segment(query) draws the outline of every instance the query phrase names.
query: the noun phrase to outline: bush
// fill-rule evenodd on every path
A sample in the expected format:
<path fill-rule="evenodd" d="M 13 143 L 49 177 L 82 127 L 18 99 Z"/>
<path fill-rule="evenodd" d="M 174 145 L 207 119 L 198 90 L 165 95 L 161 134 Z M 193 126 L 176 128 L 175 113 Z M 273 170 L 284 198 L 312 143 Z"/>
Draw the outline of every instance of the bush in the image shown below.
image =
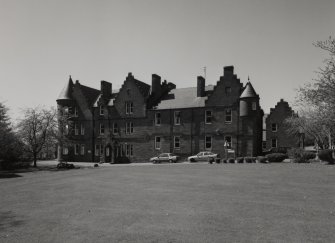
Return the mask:
<path fill-rule="evenodd" d="M 227 159 L 223 159 L 222 161 L 223 163 L 227 163 Z"/>
<path fill-rule="evenodd" d="M 258 156 L 257 159 L 258 162 L 261 163 L 267 163 L 267 157 L 265 156 Z"/>
<path fill-rule="evenodd" d="M 304 163 L 309 162 L 310 159 L 314 159 L 316 156 L 313 152 L 309 152 L 304 150 L 305 149 L 299 148 L 293 148 L 288 151 L 288 153 L 290 158 L 292 158 L 295 163 Z"/>
<path fill-rule="evenodd" d="M 286 156 L 288 155 L 286 155 L 282 153 L 271 153 L 273 154 L 269 154 L 266 156 L 269 162 L 281 162 L 288 157 Z"/>
<path fill-rule="evenodd" d="M 236 160 L 237 163 L 244 163 L 244 157 L 237 157 Z"/>
<path fill-rule="evenodd" d="M 228 161 L 230 163 L 235 163 L 235 159 L 233 158 L 229 158 Z"/>
<path fill-rule="evenodd" d="M 334 160 L 332 156 L 333 150 L 329 149 L 325 149 L 327 150 L 323 150 L 319 151 L 318 156 L 320 160 L 328 162 L 330 164 L 334 164 Z"/>
<path fill-rule="evenodd" d="M 256 162 L 256 158 L 254 157 L 245 157 L 245 162 L 248 163 L 255 163 Z"/>

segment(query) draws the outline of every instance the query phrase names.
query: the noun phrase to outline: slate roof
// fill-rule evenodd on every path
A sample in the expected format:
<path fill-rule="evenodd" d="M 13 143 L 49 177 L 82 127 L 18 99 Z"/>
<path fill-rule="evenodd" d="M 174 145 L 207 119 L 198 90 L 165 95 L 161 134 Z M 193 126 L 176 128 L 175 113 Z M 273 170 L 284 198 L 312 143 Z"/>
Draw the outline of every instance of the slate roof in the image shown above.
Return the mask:
<path fill-rule="evenodd" d="M 72 94 L 71 96 L 73 85 L 74 85 L 72 80 L 71 75 L 67 84 L 62 90 L 57 99 L 58 100 L 68 100 L 72 98 Z"/>
<path fill-rule="evenodd" d="M 116 97 L 119 91 L 119 89 L 115 89 L 117 90 L 112 90 L 112 96 L 108 103 L 108 106 L 113 106 L 114 104 L 115 97 Z M 100 94 L 96 97 L 93 107 L 98 107 L 98 102 L 101 96 L 101 94 Z"/>
<path fill-rule="evenodd" d="M 197 87 L 191 87 L 189 88 L 183 88 L 175 89 L 171 90 L 168 94 L 163 97 L 161 101 L 156 107 L 156 109 L 176 109 L 183 108 L 204 107 L 205 105 L 205 101 L 207 100 L 208 96 L 201 97 L 197 97 Z M 207 95 L 213 91 L 214 87 L 213 85 L 209 85 L 205 87 L 205 91 Z"/>
<path fill-rule="evenodd" d="M 82 85 L 80 85 L 81 90 L 89 105 L 92 106 L 98 97 L 100 93 L 100 91 L 96 89 L 92 88 Z"/>
<path fill-rule="evenodd" d="M 251 98 L 258 97 L 258 96 L 255 91 L 251 83 L 249 82 L 247 82 L 246 86 L 243 91 L 240 97 L 241 98 Z"/>
<path fill-rule="evenodd" d="M 135 83 L 139 88 L 140 91 L 144 97 L 148 97 L 150 93 L 150 90 L 151 86 L 141 81 L 134 79 Z"/>

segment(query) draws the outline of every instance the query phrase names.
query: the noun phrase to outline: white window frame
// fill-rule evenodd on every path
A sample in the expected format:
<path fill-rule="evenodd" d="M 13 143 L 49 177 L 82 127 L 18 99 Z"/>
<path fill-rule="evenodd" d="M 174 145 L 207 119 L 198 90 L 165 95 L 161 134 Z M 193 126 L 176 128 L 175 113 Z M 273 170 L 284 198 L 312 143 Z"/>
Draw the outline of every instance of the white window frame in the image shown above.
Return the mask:
<path fill-rule="evenodd" d="M 176 125 L 180 125 L 181 123 L 181 111 L 175 111 L 174 114 L 174 124 Z"/>
<path fill-rule="evenodd" d="M 205 123 L 208 124 L 212 124 L 213 114 L 212 110 L 205 110 Z M 210 121 L 206 121 L 209 119 L 210 119 Z"/>
<path fill-rule="evenodd" d="M 126 134 L 131 134 L 135 131 L 134 130 L 133 122 L 126 122 Z"/>
<path fill-rule="evenodd" d="M 228 123 L 232 123 L 232 109 L 225 109 L 225 122 Z M 230 120 L 226 119 L 229 117 L 230 117 Z M 230 114 L 228 114 L 228 111 L 230 111 Z"/>
<path fill-rule="evenodd" d="M 84 155 L 85 153 L 85 145 L 83 144 L 81 144 L 80 151 L 80 155 Z"/>
<path fill-rule="evenodd" d="M 104 115 L 104 107 L 105 106 L 101 105 L 99 107 L 99 113 L 100 115 Z"/>
<path fill-rule="evenodd" d="M 104 135 L 105 129 L 104 124 L 102 123 L 100 123 L 99 129 L 99 133 L 100 135 Z"/>
<path fill-rule="evenodd" d="M 278 130 L 278 124 L 276 123 L 271 123 L 271 131 L 273 132 L 277 132 Z M 272 128 L 274 128 L 273 125 L 275 125 L 275 129 Z"/>
<path fill-rule="evenodd" d="M 68 155 L 69 152 L 67 147 L 63 147 L 63 152 L 62 150 L 63 155 Z"/>
<path fill-rule="evenodd" d="M 81 123 L 80 129 L 80 133 L 81 135 L 85 135 L 85 126 L 82 124 Z"/>
<path fill-rule="evenodd" d="M 212 137 L 213 136 L 207 135 L 205 137 L 205 142 L 204 140 L 205 144 L 205 150 L 211 150 L 213 145 L 212 142 L 213 144 Z M 208 137 L 210 139 L 209 144 L 210 142 L 210 147 L 207 147 L 207 139 Z"/>
<path fill-rule="evenodd" d="M 125 102 L 126 110 L 126 114 L 133 114 L 134 106 L 132 101 L 127 101 L 129 102 Z"/>
<path fill-rule="evenodd" d="M 232 148 L 232 136 L 226 136 L 224 137 L 225 143 L 229 144 L 228 145 L 228 148 Z M 230 141 L 227 140 L 228 137 Z"/>
<path fill-rule="evenodd" d="M 113 134 L 115 134 L 113 135 L 118 134 L 119 131 L 118 126 L 118 125 L 115 121 L 113 124 Z"/>
<path fill-rule="evenodd" d="M 180 140 L 180 136 L 174 136 L 174 149 L 180 149 L 181 145 L 180 147 L 181 143 Z M 178 143 L 178 145 L 178 146 L 175 145 Z M 177 139 L 178 141 L 177 143 Z"/>
<path fill-rule="evenodd" d="M 155 136 L 155 148 L 156 150 L 160 150 L 161 148 L 161 136 Z M 157 139 L 159 139 L 159 142 L 157 142 Z"/>
<path fill-rule="evenodd" d="M 155 124 L 156 126 L 160 126 L 161 124 L 161 113 L 160 112 L 156 112 L 155 115 Z"/>
<path fill-rule="evenodd" d="M 125 144 L 126 146 L 126 156 L 128 157 L 132 157 L 133 155 L 133 145 L 131 144 Z"/>
<path fill-rule="evenodd" d="M 252 102 L 252 110 L 257 110 L 257 103 L 256 102 Z"/>
<path fill-rule="evenodd" d="M 79 135 L 79 130 L 78 123 L 75 123 L 74 127 L 75 125 L 75 130 L 74 128 L 75 132 L 75 135 Z"/>
<path fill-rule="evenodd" d="M 276 138 L 272 138 L 271 141 L 271 148 L 276 148 L 278 147 L 278 142 Z M 275 147 L 273 146 L 273 142 L 275 141 Z"/>

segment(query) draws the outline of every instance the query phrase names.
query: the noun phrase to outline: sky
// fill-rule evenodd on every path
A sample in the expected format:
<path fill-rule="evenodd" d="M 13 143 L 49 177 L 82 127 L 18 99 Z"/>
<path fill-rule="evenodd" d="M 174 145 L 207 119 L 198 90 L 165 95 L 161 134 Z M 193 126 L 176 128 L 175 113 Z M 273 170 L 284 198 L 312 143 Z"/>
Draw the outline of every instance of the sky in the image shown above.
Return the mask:
<path fill-rule="evenodd" d="M 99 89 L 101 79 L 113 83 L 113 89 L 120 88 L 128 73 L 132 72 L 136 79 L 151 84 L 151 76 L 154 72 L 168 81 L 176 84 L 178 88 L 196 86 L 197 75 L 204 75 L 202 67 L 206 67 L 206 84 L 215 84 L 223 74 L 223 66 L 234 65 L 236 74 L 245 85 L 250 75 L 250 80 L 260 97 L 260 102 L 265 114 L 282 98 L 293 105 L 297 88 L 308 82 L 312 82 L 327 53 L 313 46 L 316 41 L 325 40 L 334 35 L 335 29 L 335 0 L 220 0 L 122 0 L 118 1 L 90 0 L 0 0 L 0 99 L 10 110 L 10 115 L 15 119 L 19 117 L 22 108 L 40 106 L 56 106 L 56 99 L 68 80 L 70 75 L 84 85 Z"/>

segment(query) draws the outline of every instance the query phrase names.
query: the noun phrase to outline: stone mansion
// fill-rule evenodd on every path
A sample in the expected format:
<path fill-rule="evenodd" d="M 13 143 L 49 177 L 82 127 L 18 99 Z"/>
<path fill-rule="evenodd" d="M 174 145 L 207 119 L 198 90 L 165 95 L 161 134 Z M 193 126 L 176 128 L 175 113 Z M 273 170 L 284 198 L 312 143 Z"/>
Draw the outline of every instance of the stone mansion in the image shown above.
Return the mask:
<path fill-rule="evenodd" d="M 197 76 L 196 87 L 184 88 L 178 88 L 172 83 L 164 81 L 156 74 L 152 75 L 151 85 L 136 79 L 130 72 L 126 78 L 121 88 L 117 91 L 112 90 L 112 83 L 101 81 L 101 89 L 99 90 L 82 85 L 79 81 L 73 82 L 71 77 L 57 99 L 59 118 L 64 114 L 70 114 L 69 118 L 71 129 L 61 132 L 66 132 L 71 145 L 59 145 L 59 156 L 68 161 L 110 162 L 114 163 L 127 162 L 146 162 L 151 157 L 163 152 L 171 152 L 184 158 L 202 151 L 212 151 L 223 156 L 229 151 L 234 153 L 234 156 L 256 156 L 262 153 L 263 127 L 263 119 L 264 113 L 260 105 L 260 99 L 249 80 L 244 86 L 234 72 L 234 66 L 227 66 L 216 85 L 206 85 L 205 80 L 202 76 Z M 267 137 L 263 147 L 280 146 L 276 131 L 280 129 L 280 123 L 276 120 L 268 120 L 269 126 L 276 126 L 271 135 Z M 271 115 L 267 118 L 275 118 L 275 115 Z M 282 141 L 283 134 L 279 137 Z"/>

